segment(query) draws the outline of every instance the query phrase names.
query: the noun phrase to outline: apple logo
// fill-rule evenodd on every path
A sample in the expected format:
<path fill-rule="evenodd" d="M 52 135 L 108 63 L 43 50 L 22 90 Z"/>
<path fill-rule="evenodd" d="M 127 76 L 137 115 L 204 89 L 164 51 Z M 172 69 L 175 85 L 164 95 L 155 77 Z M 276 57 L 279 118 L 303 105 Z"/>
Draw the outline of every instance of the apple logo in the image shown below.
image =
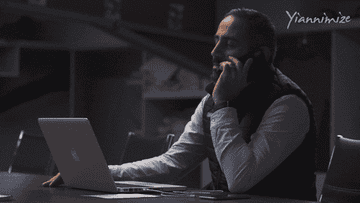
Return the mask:
<path fill-rule="evenodd" d="M 76 161 L 80 161 L 80 160 L 74 148 L 71 149 L 71 153 L 72 155 L 74 160 Z"/>

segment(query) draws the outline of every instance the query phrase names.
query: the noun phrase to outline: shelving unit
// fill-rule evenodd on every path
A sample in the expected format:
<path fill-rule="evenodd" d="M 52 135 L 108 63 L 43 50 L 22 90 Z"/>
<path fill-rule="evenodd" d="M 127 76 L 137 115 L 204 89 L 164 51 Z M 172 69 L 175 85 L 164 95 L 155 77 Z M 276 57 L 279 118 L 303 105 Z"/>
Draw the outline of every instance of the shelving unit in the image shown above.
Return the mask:
<path fill-rule="evenodd" d="M 140 89 L 142 94 L 141 97 L 142 127 L 136 130 L 138 133 L 146 135 L 154 135 L 158 134 L 157 129 L 161 124 L 162 120 L 166 117 L 161 109 L 167 103 L 174 100 L 184 101 L 185 106 L 187 101 L 193 100 L 197 101 L 191 106 L 195 108 L 203 97 L 207 94 L 204 88 L 210 81 L 206 79 L 202 79 L 195 74 L 184 70 L 182 67 L 156 56 L 153 55 L 149 57 L 143 57 L 143 61 L 139 71 L 141 76 L 137 79 L 129 79 L 125 82 L 131 86 L 136 86 Z M 168 114 L 172 111 L 176 111 L 177 106 L 168 106 Z M 150 54 L 144 51 L 143 56 L 152 54 Z M 161 121 L 159 122 L 153 123 L 155 119 Z M 157 103 L 162 103 L 163 105 L 157 105 Z M 188 119 L 192 115 L 188 115 Z"/>
<path fill-rule="evenodd" d="M 181 65 L 175 64 L 153 54 L 143 51 L 142 64 L 140 71 L 141 79 L 132 79 L 125 81 L 128 85 L 136 87 L 141 91 L 140 106 L 141 124 L 141 128 L 133 130 L 137 133 L 146 136 L 163 136 L 169 133 L 175 134 L 175 142 L 178 139 L 186 123 L 191 117 L 197 106 L 203 97 L 207 94 L 204 88 L 209 81 L 183 69 Z M 202 173 L 202 169 L 206 167 L 207 162 L 205 162 L 187 175 L 179 184 L 181 184 L 196 188 L 204 186 L 201 183 L 202 179 L 198 180 Z M 169 128 L 169 123 L 165 125 L 166 121 L 170 123 L 172 119 L 178 121 L 177 128 L 182 128 L 181 132 L 177 129 L 169 129 L 163 133 L 160 129 Z"/>

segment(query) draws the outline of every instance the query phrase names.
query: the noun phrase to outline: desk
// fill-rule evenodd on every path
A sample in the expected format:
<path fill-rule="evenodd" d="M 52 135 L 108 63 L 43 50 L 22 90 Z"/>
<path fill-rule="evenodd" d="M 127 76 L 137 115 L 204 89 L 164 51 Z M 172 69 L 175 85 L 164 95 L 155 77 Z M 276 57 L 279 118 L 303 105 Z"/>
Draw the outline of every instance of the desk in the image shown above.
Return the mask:
<path fill-rule="evenodd" d="M 148 203 L 169 202 L 182 202 L 180 203 L 189 202 L 225 202 L 232 203 L 236 202 L 243 203 L 260 203 L 264 202 L 271 203 L 312 203 L 309 201 L 292 200 L 270 197 L 251 196 L 251 199 L 235 200 L 217 201 L 205 200 L 196 198 L 180 197 L 168 197 L 150 198 L 109 200 L 105 199 L 82 197 L 82 195 L 97 194 L 104 194 L 100 192 L 73 189 L 62 186 L 56 188 L 42 187 L 41 183 L 49 179 L 49 176 L 14 173 L 9 174 L 6 172 L 0 172 L 0 194 L 10 194 L 14 197 L 14 201 L 9 202 L 24 202 L 28 203 L 35 202 L 109 202 L 107 203 L 116 202 L 133 202 L 138 203 L 144 202 Z"/>

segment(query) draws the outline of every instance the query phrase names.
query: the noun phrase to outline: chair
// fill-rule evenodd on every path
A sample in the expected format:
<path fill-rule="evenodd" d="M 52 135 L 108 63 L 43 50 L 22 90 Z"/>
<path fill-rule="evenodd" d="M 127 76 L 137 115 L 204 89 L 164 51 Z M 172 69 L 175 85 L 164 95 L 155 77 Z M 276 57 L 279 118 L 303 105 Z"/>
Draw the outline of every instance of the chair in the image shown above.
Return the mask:
<path fill-rule="evenodd" d="M 164 153 L 172 146 L 175 134 L 169 134 L 165 137 L 164 135 L 163 137 L 149 138 L 143 137 L 133 132 L 129 132 L 127 138 L 124 149 L 121 156 L 120 160 L 120 164 L 132 162 L 141 160 L 158 156 Z"/>
<path fill-rule="evenodd" d="M 20 130 L 17 129 L 13 127 L 4 127 L 0 126 L 0 171 L 8 171 L 8 169 L 10 165 L 12 160 L 12 156 L 17 142 Z"/>
<path fill-rule="evenodd" d="M 168 151 L 171 147 L 173 143 L 175 135 L 173 134 L 169 134 L 166 136 L 166 140 L 164 145 L 163 146 L 161 153 L 162 154 Z"/>
<path fill-rule="evenodd" d="M 8 170 L 9 173 L 14 172 L 28 173 L 33 174 L 48 175 L 52 175 L 56 174 L 56 167 L 51 154 L 44 137 L 36 136 L 27 134 L 22 130 L 20 133 L 12 158 L 12 160 Z"/>
<path fill-rule="evenodd" d="M 345 138 L 339 134 L 336 139 L 335 145 L 333 149 L 323 187 L 321 197 L 320 195 L 319 201 L 323 203 L 336 203 L 334 202 L 349 203 L 360 202 L 360 140 Z"/>

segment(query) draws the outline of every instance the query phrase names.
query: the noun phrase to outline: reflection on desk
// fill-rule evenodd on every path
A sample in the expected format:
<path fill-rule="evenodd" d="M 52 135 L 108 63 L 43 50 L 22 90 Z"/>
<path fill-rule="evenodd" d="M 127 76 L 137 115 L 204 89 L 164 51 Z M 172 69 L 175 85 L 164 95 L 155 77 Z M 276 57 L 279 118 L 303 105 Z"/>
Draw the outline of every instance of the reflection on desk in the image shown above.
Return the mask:
<path fill-rule="evenodd" d="M 95 191 L 91 191 L 69 188 L 65 186 L 61 186 L 56 188 L 42 187 L 41 183 L 52 177 L 48 176 L 16 173 L 0 172 L 0 194 L 8 194 L 12 195 L 14 200 L 10 202 L 25 202 L 29 203 L 34 202 L 103 202 L 105 201 L 109 203 L 114 202 L 144 202 L 148 203 L 163 202 L 177 202 L 181 203 L 188 202 L 224 202 L 233 203 L 237 202 L 242 203 L 260 203 L 264 202 L 271 203 L 311 203 L 310 201 L 294 200 L 284 199 L 271 197 L 251 196 L 251 199 L 227 200 L 222 201 L 210 200 L 206 200 L 193 197 L 161 197 L 153 198 L 149 197 L 134 199 L 106 199 L 108 200 L 92 197 L 86 197 L 86 195 L 99 195 L 104 193 Z"/>

